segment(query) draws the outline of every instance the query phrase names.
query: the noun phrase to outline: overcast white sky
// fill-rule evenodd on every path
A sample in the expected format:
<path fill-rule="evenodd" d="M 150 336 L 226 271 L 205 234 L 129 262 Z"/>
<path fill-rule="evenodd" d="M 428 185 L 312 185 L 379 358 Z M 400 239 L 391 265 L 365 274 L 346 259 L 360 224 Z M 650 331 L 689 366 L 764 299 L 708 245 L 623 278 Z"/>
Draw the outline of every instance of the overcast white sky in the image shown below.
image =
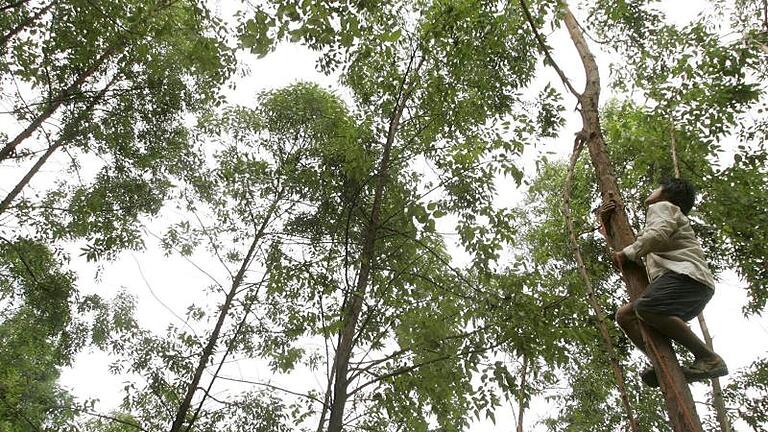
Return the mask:
<path fill-rule="evenodd" d="M 114 293 L 123 286 L 138 297 L 138 322 L 160 332 L 170 323 L 180 324 L 162 303 L 181 316 L 191 301 L 203 298 L 205 287 L 209 282 L 187 262 L 177 257 L 164 257 L 150 238 L 147 251 L 139 253 L 126 253 L 113 263 L 105 264 L 99 281 L 94 279 L 96 268 L 79 257 L 73 259 L 72 266 L 80 275 L 80 287 L 83 292 Z M 715 296 L 705 311 L 716 346 L 733 371 L 748 364 L 768 350 L 768 321 L 761 319 L 744 320 L 740 310 L 746 299 L 742 286 L 733 274 L 727 273 L 720 282 Z M 250 105 L 260 90 L 279 88 L 298 81 L 313 81 L 344 94 L 337 86 L 335 78 L 322 75 L 315 68 L 315 54 L 300 46 L 285 44 L 261 60 L 245 54 L 240 58 L 250 70 L 250 74 L 238 80 L 238 89 L 227 93 L 230 103 Z M 80 355 L 72 368 L 64 371 L 61 382 L 78 396 L 100 398 L 99 410 L 106 411 L 118 405 L 121 397 L 122 379 L 109 375 L 107 368 L 110 358 L 98 352 L 87 352 Z M 580 63 L 563 30 L 551 35 L 555 58 L 580 89 L 583 82 Z M 700 1 L 673 1 L 661 1 L 661 6 L 672 20 L 683 23 L 698 13 L 706 2 Z M 572 112 L 560 139 L 549 143 L 535 151 L 553 151 L 560 155 L 566 155 L 572 144 L 571 132 L 580 129 L 580 118 Z M 497 422 L 495 426 L 487 421 L 474 424 L 471 431 L 514 431 L 513 409 L 497 411 Z M 526 431 L 541 430 L 530 426 L 547 410 L 543 403 L 537 402 L 526 417 Z M 555 74 L 547 69 L 541 71 L 541 80 L 551 81 L 557 88 L 563 89 Z M 608 79 L 607 66 L 610 58 L 597 52 L 604 81 Z M 214 262 L 197 262 L 209 271 L 218 272 L 223 280 L 224 275 Z M 697 400 L 704 400 L 705 385 L 694 385 Z M 297 381 L 279 383 L 285 386 L 300 389 L 302 378 L 297 376 Z M 499 190 L 511 200 L 519 195 L 507 190 L 505 185 L 499 185 Z M 243 376 L 255 376 L 253 370 L 243 370 Z M 535 160 L 535 154 L 529 152 L 525 157 L 530 161 Z M 611 98 L 610 92 L 606 87 L 603 100 Z M 575 104 L 566 97 L 565 106 L 571 107 Z M 200 255 L 192 259 L 205 260 Z"/>

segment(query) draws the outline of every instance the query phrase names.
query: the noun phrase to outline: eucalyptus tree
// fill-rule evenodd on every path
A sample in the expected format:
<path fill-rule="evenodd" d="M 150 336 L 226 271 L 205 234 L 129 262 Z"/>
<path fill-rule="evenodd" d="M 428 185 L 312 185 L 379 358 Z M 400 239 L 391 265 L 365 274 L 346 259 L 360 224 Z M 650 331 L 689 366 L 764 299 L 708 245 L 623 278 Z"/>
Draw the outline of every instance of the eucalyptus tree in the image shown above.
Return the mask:
<path fill-rule="evenodd" d="M 630 220 L 639 228 L 643 210 L 640 205 L 659 179 L 674 172 L 673 159 L 670 151 L 669 118 L 658 114 L 653 107 L 641 107 L 629 102 L 611 101 L 601 111 L 602 125 L 611 159 L 616 165 L 616 175 L 620 182 Z M 545 421 L 554 431 L 569 428 L 613 430 L 624 421 L 621 417 L 597 415 L 601 412 L 616 412 L 605 407 L 617 406 L 613 380 L 606 376 L 606 354 L 594 339 L 597 335 L 573 338 L 574 348 L 570 355 L 572 361 L 563 365 L 561 371 L 569 382 L 568 390 L 556 399 L 561 401 L 557 415 Z M 543 164 L 529 190 L 531 198 L 527 206 L 543 217 L 529 222 L 523 250 L 527 250 L 543 279 L 562 289 L 568 285 L 566 275 L 573 280 L 574 268 L 570 257 L 571 252 L 561 234 L 560 193 L 566 170 L 564 164 Z M 691 219 L 704 244 L 716 275 L 728 269 L 727 246 L 720 241 L 728 235 L 715 229 L 709 220 L 722 218 L 718 211 L 728 214 L 731 210 L 716 205 L 731 198 L 734 189 L 717 187 L 722 171 L 712 163 L 706 145 L 694 135 L 679 132 L 676 137 L 681 165 L 685 176 L 702 187 L 701 205 L 692 213 Z M 597 221 L 590 213 L 599 199 L 588 168 L 582 160 L 576 167 L 572 209 L 576 217 L 575 224 L 589 273 L 605 309 L 613 312 L 624 301 L 614 288 L 621 283 L 611 274 L 604 244 L 595 233 Z M 754 414 L 758 406 L 765 401 L 761 359 L 748 368 L 734 372 L 737 378 L 723 390 L 727 422 L 742 420 L 757 431 L 764 420 Z M 625 339 L 614 337 L 622 365 L 628 372 L 630 398 L 643 430 L 667 430 L 666 419 L 657 394 L 642 387 L 635 375 L 639 365 Z M 571 286 L 577 299 L 585 296 L 583 284 L 575 280 Z M 715 409 L 707 409 L 706 426 L 719 423 L 722 428 L 722 420 L 715 421 Z M 585 322 L 579 331 L 589 332 L 593 322 Z M 748 179 L 751 184 L 762 177 L 758 172 Z M 581 316 L 585 313 L 569 309 L 570 316 Z M 619 329 L 611 326 L 614 333 Z"/>
<path fill-rule="evenodd" d="M 156 214 L 169 196 L 175 181 L 189 178 L 202 157 L 189 138 L 189 117 L 220 103 L 219 89 L 233 71 L 234 58 L 221 21 L 202 3 L 191 1 L 138 1 L 125 2 L 53 1 L 44 3 L 23 1 L 5 4 L 0 22 L 2 37 L 0 64 L 0 83 L 4 107 L 0 171 L 8 182 L 0 205 L 2 240 L 9 245 L 32 243 L 38 248 L 13 246 L 17 254 L 3 254 L 0 265 L 11 267 L 17 262 L 35 262 L 49 243 L 58 252 L 49 259 L 51 271 L 61 265 L 68 255 L 60 250 L 61 241 L 84 240 L 81 251 L 90 261 L 113 257 L 118 251 L 142 247 L 141 216 Z M 72 320 L 77 324 L 61 325 L 56 334 L 26 331 L 31 347 L 57 346 L 50 339 L 70 340 L 66 354 L 39 352 L 41 365 L 20 363 L 16 370 L 23 375 L 41 374 L 41 385 L 52 386 L 39 392 L 41 411 L 77 422 L 76 414 L 89 412 L 77 403 L 58 403 L 53 397 L 58 367 L 67 366 L 75 352 L 90 343 L 102 348 L 125 349 L 124 333 L 137 334 L 138 328 L 129 316 L 133 301 L 121 295 L 114 308 L 97 296 L 79 297 L 73 275 L 66 273 L 72 278 L 66 292 L 48 299 L 39 296 L 57 287 L 41 282 L 32 290 L 40 293 L 28 298 L 31 309 L 40 302 L 56 300 L 66 317 L 93 314 L 96 322 Z M 3 302 L 4 324 L 18 332 L 34 323 L 18 313 L 15 302 Z M 54 176 L 40 174 L 42 166 L 60 153 Z M 2 283 L 12 287 L 25 282 L 12 272 L 2 274 Z M 19 348 L 9 342 L 9 356 L 24 357 Z M 55 427 L 49 422 L 36 427 Z M 70 397 L 61 392 L 63 402 Z"/>
<path fill-rule="evenodd" d="M 654 118 L 654 132 L 641 132 L 645 138 L 667 142 L 666 149 L 675 141 L 682 171 L 706 184 L 701 212 L 705 213 L 721 246 L 714 258 L 723 258 L 736 265 L 739 273 L 749 284 L 750 302 L 744 310 L 756 314 L 766 305 L 764 266 L 754 264 L 765 261 L 766 252 L 760 241 L 751 241 L 763 237 L 765 203 L 760 197 L 765 191 L 766 153 L 764 143 L 766 131 L 766 51 L 761 48 L 767 27 L 763 1 L 713 2 L 711 8 L 684 26 L 676 26 L 666 23 L 662 14 L 652 9 L 626 6 L 611 14 L 599 6 L 590 11 L 595 22 L 594 31 L 607 42 L 603 47 L 620 55 L 621 61 L 615 64 L 613 86 L 645 98 L 641 113 L 626 112 L 633 125 L 639 115 Z M 663 146 L 656 146 L 655 158 L 644 159 L 656 167 L 665 166 L 672 174 L 671 161 Z M 703 158 L 720 159 L 729 152 L 734 152 L 733 163 L 704 164 L 693 161 Z M 729 194 L 713 192 L 729 190 L 739 192 Z M 716 199 L 709 199 L 710 192 L 720 196 Z M 727 143 L 736 140 L 735 149 Z"/>
<path fill-rule="evenodd" d="M 616 65 L 616 87 L 646 97 L 642 109 L 627 106 L 614 111 L 615 118 L 621 116 L 625 121 L 614 121 L 614 138 L 625 142 L 628 135 L 637 134 L 636 154 L 652 167 L 647 173 L 652 177 L 661 169 L 671 176 L 673 164 L 669 149 L 680 160 L 680 171 L 701 185 L 703 199 L 698 212 L 700 234 L 708 246 L 711 262 L 721 268 L 733 267 L 746 281 L 750 300 L 744 307 L 745 314 L 759 313 L 765 307 L 764 267 L 765 251 L 760 240 L 765 231 L 764 205 L 766 161 L 764 142 L 765 130 L 765 59 L 768 54 L 764 47 L 768 18 L 765 14 L 766 3 L 761 1 L 712 2 L 712 6 L 685 26 L 677 27 L 664 23 L 659 13 L 647 8 L 621 8 L 618 13 L 608 14 L 599 10 L 592 12 L 598 23 L 594 29 L 624 61 Z M 725 431 L 730 430 L 728 415 L 718 380 L 713 380 L 713 395 L 719 426 Z M 722 156 L 732 152 L 734 162 L 722 162 Z M 706 338 L 707 327 L 701 315 L 699 319 Z M 625 185 L 638 185 L 630 177 Z"/>
<path fill-rule="evenodd" d="M 631 54 L 623 71 L 629 70 L 629 76 L 638 77 L 635 83 L 651 97 L 664 96 L 658 99 L 661 112 L 678 110 L 688 115 L 686 119 L 711 120 L 704 123 L 713 140 L 723 135 L 724 127 L 759 95 L 755 85 L 744 79 L 745 72 L 755 63 L 755 55 L 749 50 L 729 50 L 720 43 L 715 33 L 700 23 L 695 23 L 688 29 L 680 29 L 664 23 L 662 15 L 636 5 L 599 3 L 592 8 L 593 14 L 615 25 L 600 29 L 604 34 L 621 33 L 614 38 L 607 38 L 613 46 L 623 50 L 622 55 Z M 583 63 L 586 84 L 583 92 L 576 90 L 564 72 L 553 59 L 545 40 L 537 31 L 536 20 L 544 17 L 528 15 L 532 30 L 536 33 L 544 56 L 559 75 L 568 89 L 577 99 L 584 126 L 573 147 L 576 154 L 582 146 L 588 147 L 596 172 L 596 180 L 601 186 L 603 199 L 622 202 L 616 182 L 611 160 L 607 158 L 599 117 L 600 74 L 585 35 L 587 31 L 575 19 L 567 5 L 560 5 L 563 22 Z M 674 430 L 700 430 L 701 426 L 697 417 L 692 399 L 668 343 L 648 332 L 647 339 L 657 371 L 663 371 L 662 386 Z M 614 214 L 608 224 L 608 237 L 614 247 L 622 246 L 633 239 L 624 210 Z M 625 274 L 632 298 L 640 294 L 646 279 L 640 268 L 632 267 Z M 682 102 L 676 99 L 679 81 L 664 81 L 667 71 L 702 81 L 690 85 L 684 81 L 681 87 L 684 94 L 689 87 L 693 89 Z M 703 60 L 701 70 L 695 69 L 698 58 L 694 58 L 684 48 L 697 48 Z M 665 62 L 674 61 L 676 52 L 684 53 L 675 68 L 665 69 Z M 703 116 L 699 111 L 714 102 L 720 105 Z M 667 43 L 657 47 L 647 42 Z M 651 73 L 642 75 L 648 65 Z M 652 68 L 661 64 L 657 71 Z"/>
<path fill-rule="evenodd" d="M 734 166 L 725 168 L 713 164 L 705 141 L 692 134 L 679 133 L 677 138 L 682 172 L 701 187 L 701 203 L 693 213 L 692 220 L 695 228 L 704 242 L 705 249 L 716 275 L 732 268 L 735 261 L 731 254 L 730 236 L 738 239 L 739 233 L 723 228 L 717 224 L 732 215 L 734 210 L 729 204 L 735 194 L 743 194 L 746 201 L 753 195 L 765 193 L 765 187 L 760 185 L 764 177 L 759 168 L 751 172 L 740 167 L 740 161 L 735 161 Z M 604 111 L 604 123 L 606 127 L 606 137 L 613 148 L 611 155 L 622 167 L 618 172 L 622 179 L 635 187 L 626 189 L 632 191 L 635 203 L 654 187 L 657 179 L 673 171 L 672 156 L 669 151 L 669 121 L 667 117 L 661 117 L 652 109 L 645 109 L 629 103 L 608 105 Z M 728 391 L 722 392 L 717 385 L 713 386 L 713 398 L 719 425 L 724 429 L 729 426 L 722 426 L 739 418 L 749 423 L 750 415 L 737 409 L 742 403 L 738 400 L 748 400 L 747 394 L 760 394 L 759 390 L 763 385 L 757 380 L 743 380 L 750 385 L 730 383 Z M 745 147 L 738 152 L 748 158 L 760 158 L 761 149 Z M 745 315 L 751 311 L 755 301 L 754 296 L 744 308 Z M 758 227 L 762 226 L 761 215 L 756 215 L 750 221 Z M 621 163 L 629 153 L 638 163 Z M 755 209 L 747 205 L 740 213 L 748 214 Z M 742 224 L 741 218 L 733 218 L 728 224 Z M 760 260 L 759 253 L 746 257 L 750 260 Z M 741 176 L 734 178 L 732 173 L 740 170 Z M 737 374 L 748 375 L 748 371 L 733 371 Z M 759 365 L 762 360 L 757 360 L 754 365 Z"/>

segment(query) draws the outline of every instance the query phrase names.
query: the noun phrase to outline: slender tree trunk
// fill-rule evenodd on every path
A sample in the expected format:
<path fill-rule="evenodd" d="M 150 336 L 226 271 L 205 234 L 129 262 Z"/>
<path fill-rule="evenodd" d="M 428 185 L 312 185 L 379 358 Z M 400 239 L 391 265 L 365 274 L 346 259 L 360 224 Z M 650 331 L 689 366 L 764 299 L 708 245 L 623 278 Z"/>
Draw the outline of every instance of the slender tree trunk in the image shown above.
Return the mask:
<path fill-rule="evenodd" d="M 523 432 L 524 430 L 523 426 L 525 422 L 523 422 L 525 410 L 524 395 L 527 385 L 528 361 L 528 354 L 523 354 L 522 374 L 521 377 L 520 390 L 518 400 L 518 411 L 516 432 Z"/>
<path fill-rule="evenodd" d="M 563 19 L 572 41 L 579 54 L 585 73 L 586 82 L 584 91 L 580 93 L 575 90 L 566 76 L 549 54 L 549 49 L 535 25 L 524 0 L 519 1 L 542 51 L 550 65 L 554 68 L 569 90 L 578 99 L 583 128 L 577 135 L 577 140 L 583 141 L 588 147 L 592 164 L 595 170 L 603 201 L 615 201 L 618 209 L 610 215 L 606 228 L 608 241 L 613 250 L 619 250 L 633 242 L 635 238 L 622 203 L 612 166 L 607 154 L 600 126 L 599 111 L 600 78 L 596 62 L 585 40 L 580 27 L 567 5 L 563 3 Z M 646 326 L 640 325 L 645 343 L 660 382 L 673 432 L 703 432 L 701 424 L 690 391 L 669 340 Z M 644 267 L 629 262 L 622 271 L 629 295 L 632 300 L 640 297 L 648 286 L 648 277 Z"/>
<path fill-rule="evenodd" d="M 564 22 L 571 38 L 580 56 L 585 71 L 586 83 L 584 92 L 579 96 L 580 110 L 583 126 L 581 138 L 585 140 L 597 177 L 603 201 L 617 201 L 617 211 L 612 213 L 607 228 L 608 240 L 614 250 L 619 250 L 633 242 L 635 238 L 622 203 L 612 166 L 607 154 L 600 126 L 598 105 L 600 89 L 600 79 L 597 65 L 577 22 L 567 6 L 564 7 Z M 703 432 L 702 428 L 690 391 L 669 339 L 642 325 L 643 338 L 660 382 L 673 432 Z M 629 263 L 624 267 L 623 272 L 631 300 L 640 297 L 648 286 L 648 275 L 642 266 Z"/>
<path fill-rule="evenodd" d="M 732 432 L 732 427 L 728 417 L 719 377 L 711 379 L 713 404 L 718 422 L 721 428 L 721 432 Z M 704 337 L 706 345 L 710 350 L 714 350 L 713 345 L 712 338 L 705 320 L 703 312 L 698 315 L 698 321 Z"/>
<path fill-rule="evenodd" d="M 0 203 L 0 214 L 5 212 L 13 201 L 36 174 L 53 153 L 67 141 L 63 137 L 59 137 L 54 143 L 47 148 L 45 152 L 35 163 L 25 175 Z"/>
<path fill-rule="evenodd" d="M 190 420 L 186 431 L 190 430 L 199 416 L 207 397 L 210 395 L 211 390 L 223 367 L 227 358 L 231 353 L 252 309 L 257 297 L 259 291 L 267 279 L 271 268 L 267 268 L 263 277 L 255 289 L 253 300 L 243 304 L 244 308 L 243 316 L 237 326 L 235 332 L 226 348 L 226 349 L 220 360 L 217 368 L 208 384 L 207 388 L 204 391 L 203 397 L 198 404 L 196 409 Z"/>
<path fill-rule="evenodd" d="M 46 151 L 35 163 L 25 175 L 0 203 L 0 214 L 6 211 L 15 198 L 19 195 L 48 159 L 56 150 L 69 142 L 71 138 L 69 135 L 73 128 L 77 128 L 85 115 L 93 111 L 96 105 L 101 102 L 109 89 L 117 80 L 117 74 L 92 100 L 64 129 L 64 130 L 54 143 L 50 145 Z"/>
<path fill-rule="evenodd" d="M 49 3 L 33 15 L 29 17 L 18 25 L 2 36 L 0 40 L 0 49 L 3 49 L 10 40 L 18 34 L 25 28 L 31 25 L 37 21 L 55 4 L 55 0 Z M 28 0 L 22 1 L 10 6 L 16 7 L 21 5 L 27 1 Z M 2 9 L 6 9 L 8 6 L 7 7 Z"/>
<path fill-rule="evenodd" d="M 591 281 L 586 269 L 575 232 L 570 204 L 572 191 L 574 170 L 584 143 L 581 139 L 577 138 L 575 143 L 568 170 L 563 195 L 563 211 L 566 221 L 571 248 L 575 257 L 581 278 L 584 282 L 588 301 L 596 318 L 596 324 L 600 332 L 603 342 L 620 395 L 628 421 L 629 431 L 634 432 L 639 432 L 639 427 L 628 396 L 624 375 L 614 348 L 614 344 L 605 321 L 605 314 L 593 290 Z"/>
<path fill-rule="evenodd" d="M 231 287 L 224 300 L 215 326 L 203 350 L 191 381 L 188 385 L 185 395 L 179 407 L 169 432 L 180 432 L 186 422 L 192 399 L 197 390 L 203 373 L 206 368 L 218 341 L 222 327 L 227 317 L 235 296 L 243 281 L 246 272 L 252 260 L 258 245 L 263 237 L 279 198 L 276 197 L 275 201 L 265 216 L 263 221 L 256 233 L 238 271 L 233 278 Z M 193 425 L 190 421 L 185 430 L 190 430 Z"/>
<path fill-rule="evenodd" d="M 339 340 L 334 363 L 333 372 L 335 376 L 328 428 L 327 432 L 342 432 L 345 405 L 348 395 L 348 375 L 349 363 L 354 343 L 355 334 L 369 280 L 375 252 L 375 241 L 378 234 L 384 189 L 386 185 L 392 148 L 406 102 L 410 94 L 410 90 L 406 89 L 415 52 L 403 76 L 399 95 L 395 109 L 391 116 L 387 136 L 382 155 L 377 171 L 377 179 L 370 219 L 363 236 L 363 246 L 360 257 L 360 268 L 355 289 L 351 294 L 344 316 L 344 325 Z M 420 68 L 422 59 L 416 67 L 417 72 Z"/>
<path fill-rule="evenodd" d="M 676 143 L 676 136 L 675 132 L 674 125 L 670 125 L 670 139 L 671 153 L 673 164 L 675 175 L 676 178 L 680 178 L 681 174 L 679 166 L 679 162 L 677 154 Z"/>

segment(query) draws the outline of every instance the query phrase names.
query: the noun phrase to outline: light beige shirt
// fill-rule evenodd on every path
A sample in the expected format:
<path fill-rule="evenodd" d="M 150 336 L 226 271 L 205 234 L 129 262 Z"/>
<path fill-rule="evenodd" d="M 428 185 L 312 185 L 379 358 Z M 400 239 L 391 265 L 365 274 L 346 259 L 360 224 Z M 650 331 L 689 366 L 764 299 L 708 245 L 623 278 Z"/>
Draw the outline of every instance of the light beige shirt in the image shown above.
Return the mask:
<path fill-rule="evenodd" d="M 645 228 L 639 233 L 635 242 L 622 250 L 628 259 L 639 262 L 642 257 L 646 257 L 646 267 L 651 281 L 668 271 L 685 274 L 713 289 L 715 285 L 714 279 L 706 261 L 703 250 L 692 228 L 688 219 L 677 206 L 667 201 L 661 201 L 648 206 Z"/>

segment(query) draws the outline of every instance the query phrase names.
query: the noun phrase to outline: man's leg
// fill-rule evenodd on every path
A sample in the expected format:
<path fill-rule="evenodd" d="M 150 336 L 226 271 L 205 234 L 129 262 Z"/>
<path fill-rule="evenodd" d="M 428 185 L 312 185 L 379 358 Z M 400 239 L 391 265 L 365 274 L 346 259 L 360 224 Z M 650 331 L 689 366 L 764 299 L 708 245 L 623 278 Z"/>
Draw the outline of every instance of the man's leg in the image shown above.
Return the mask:
<path fill-rule="evenodd" d="M 628 303 L 621 307 L 616 314 L 616 319 L 618 324 L 633 343 L 636 346 L 647 356 L 646 347 L 642 335 L 640 327 L 640 320 L 637 315 L 633 303 Z M 658 379 L 653 368 L 650 367 L 641 372 L 640 376 L 643 382 L 650 387 L 659 387 Z"/>
<path fill-rule="evenodd" d="M 695 361 L 685 370 L 686 378 L 690 381 L 694 381 L 726 375 L 728 371 L 727 366 L 721 357 L 708 348 L 704 342 L 695 335 L 685 321 L 677 316 L 655 313 L 645 310 L 641 299 L 636 305 L 635 310 L 637 315 L 646 324 L 665 336 L 679 343 L 689 350 L 695 357 Z"/>
<path fill-rule="evenodd" d="M 660 333 L 674 340 L 684 346 L 694 355 L 697 360 L 701 360 L 708 361 L 720 358 L 705 345 L 683 320 L 678 317 L 658 314 L 645 311 L 641 309 L 637 311 L 637 315 L 648 325 Z"/>
<path fill-rule="evenodd" d="M 627 303 L 616 312 L 616 321 L 635 346 L 645 353 L 646 350 L 640 327 L 640 321 L 637 317 L 633 303 Z"/>

